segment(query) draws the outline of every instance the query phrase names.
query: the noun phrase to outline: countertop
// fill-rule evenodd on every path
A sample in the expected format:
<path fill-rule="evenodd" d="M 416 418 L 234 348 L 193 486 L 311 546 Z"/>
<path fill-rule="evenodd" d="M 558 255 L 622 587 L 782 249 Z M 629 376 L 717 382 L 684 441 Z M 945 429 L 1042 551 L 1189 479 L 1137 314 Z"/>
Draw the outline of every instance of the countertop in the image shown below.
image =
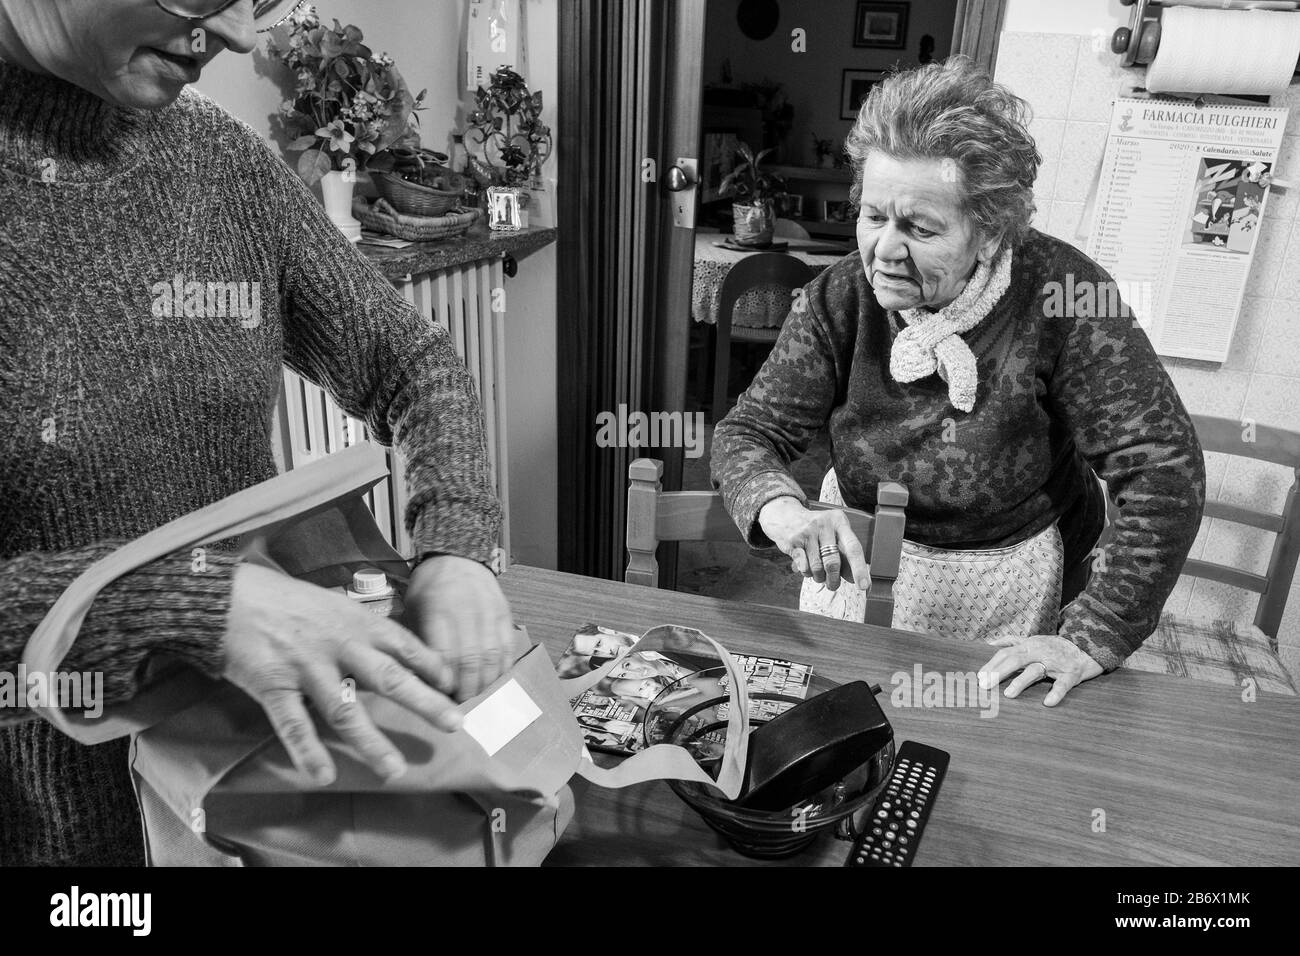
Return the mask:
<path fill-rule="evenodd" d="M 411 276 L 440 271 L 469 262 L 500 257 L 507 254 L 518 258 L 556 241 L 558 231 L 554 228 L 530 227 L 514 232 L 493 232 L 481 221 L 475 223 L 465 234 L 452 238 L 415 243 L 400 250 L 362 244 L 359 249 L 392 282 Z"/>

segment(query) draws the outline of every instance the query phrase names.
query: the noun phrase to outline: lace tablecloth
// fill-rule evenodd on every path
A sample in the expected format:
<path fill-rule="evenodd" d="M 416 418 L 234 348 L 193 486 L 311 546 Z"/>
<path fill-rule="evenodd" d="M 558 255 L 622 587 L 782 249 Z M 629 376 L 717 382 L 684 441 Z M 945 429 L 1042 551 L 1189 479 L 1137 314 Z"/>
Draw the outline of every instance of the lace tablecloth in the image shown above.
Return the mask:
<path fill-rule="evenodd" d="M 716 324 L 722 284 L 733 265 L 754 252 L 742 252 L 715 245 L 727 237 L 723 234 L 697 233 L 695 237 L 695 252 L 692 288 L 692 316 L 695 321 Z M 737 303 L 733 315 L 733 324 L 759 328 L 780 328 L 792 307 L 790 293 L 777 287 L 759 287 L 743 295 Z M 792 243 L 790 254 L 807 263 L 819 272 L 837 262 L 843 255 L 812 254 L 798 251 L 798 246 L 825 247 L 828 243 L 806 240 L 784 240 Z"/>

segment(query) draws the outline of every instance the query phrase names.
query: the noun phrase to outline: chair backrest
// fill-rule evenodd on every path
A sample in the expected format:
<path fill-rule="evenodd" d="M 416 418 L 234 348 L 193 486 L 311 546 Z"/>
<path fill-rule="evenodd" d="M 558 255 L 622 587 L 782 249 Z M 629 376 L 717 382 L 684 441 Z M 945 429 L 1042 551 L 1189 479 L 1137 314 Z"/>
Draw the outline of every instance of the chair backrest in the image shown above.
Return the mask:
<path fill-rule="evenodd" d="M 801 260 L 788 254 L 768 252 L 748 255 L 731 267 L 724 280 L 719 294 L 718 327 L 731 329 L 735 305 L 744 294 L 758 287 L 778 287 L 790 291 L 804 287 L 817 276 L 817 271 Z"/>
<path fill-rule="evenodd" d="M 1300 433 L 1243 421 L 1203 416 L 1191 416 L 1203 450 L 1278 464 L 1291 469 L 1292 480 L 1279 515 L 1207 498 L 1204 513 L 1206 517 L 1234 522 L 1275 533 L 1275 538 L 1267 569 L 1264 575 L 1197 559 L 1188 559 L 1181 573 L 1246 589 L 1260 595 L 1254 624 L 1264 633 L 1276 638 L 1300 553 Z"/>
<path fill-rule="evenodd" d="M 662 492 L 661 485 L 663 465 L 660 461 L 641 458 L 630 463 L 626 539 L 630 559 L 625 573 L 625 582 L 656 587 L 660 584 L 656 550 L 664 541 L 740 541 L 740 535 L 719 494 L 708 492 Z M 866 623 L 891 627 L 894 601 L 893 584 L 897 577 L 905 528 L 906 487 L 896 483 L 883 482 L 878 486 L 877 503 L 874 515 L 821 502 L 809 502 L 809 508 L 843 510 L 870 563 L 871 580 L 866 599 Z"/>
<path fill-rule="evenodd" d="M 774 226 L 774 238 L 810 239 L 810 235 L 807 229 L 799 223 L 793 220 L 785 218 L 776 218 Z"/>

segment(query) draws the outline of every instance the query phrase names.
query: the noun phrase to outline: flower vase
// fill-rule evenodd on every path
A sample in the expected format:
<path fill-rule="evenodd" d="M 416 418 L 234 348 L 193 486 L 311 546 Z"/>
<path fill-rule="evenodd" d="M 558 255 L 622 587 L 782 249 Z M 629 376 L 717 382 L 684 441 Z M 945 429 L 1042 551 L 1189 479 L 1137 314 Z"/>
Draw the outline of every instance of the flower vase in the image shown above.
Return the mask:
<path fill-rule="evenodd" d="M 355 172 L 347 171 L 331 171 L 322 178 L 321 185 L 325 209 L 331 221 L 351 242 L 356 243 L 361 239 L 361 224 L 352 214 L 351 210 L 356 178 Z"/>

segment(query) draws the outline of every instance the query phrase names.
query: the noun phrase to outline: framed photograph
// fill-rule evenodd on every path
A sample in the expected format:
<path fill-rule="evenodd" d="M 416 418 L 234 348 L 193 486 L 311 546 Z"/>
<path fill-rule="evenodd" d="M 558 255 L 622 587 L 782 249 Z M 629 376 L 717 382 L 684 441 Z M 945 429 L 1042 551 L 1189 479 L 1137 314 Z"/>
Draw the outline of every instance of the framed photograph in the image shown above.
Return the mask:
<path fill-rule="evenodd" d="M 856 119 L 863 100 L 874 85 L 885 77 L 885 71 L 879 70 L 845 69 L 843 73 L 841 101 L 841 119 L 852 120 Z"/>
<path fill-rule="evenodd" d="M 904 49 L 906 45 L 906 34 L 909 2 L 871 2 L 860 0 L 857 4 L 853 43 L 856 48 Z"/>
<path fill-rule="evenodd" d="M 488 226 L 491 231 L 517 231 L 523 226 L 518 193 L 514 188 L 493 186 L 488 188 Z"/>

